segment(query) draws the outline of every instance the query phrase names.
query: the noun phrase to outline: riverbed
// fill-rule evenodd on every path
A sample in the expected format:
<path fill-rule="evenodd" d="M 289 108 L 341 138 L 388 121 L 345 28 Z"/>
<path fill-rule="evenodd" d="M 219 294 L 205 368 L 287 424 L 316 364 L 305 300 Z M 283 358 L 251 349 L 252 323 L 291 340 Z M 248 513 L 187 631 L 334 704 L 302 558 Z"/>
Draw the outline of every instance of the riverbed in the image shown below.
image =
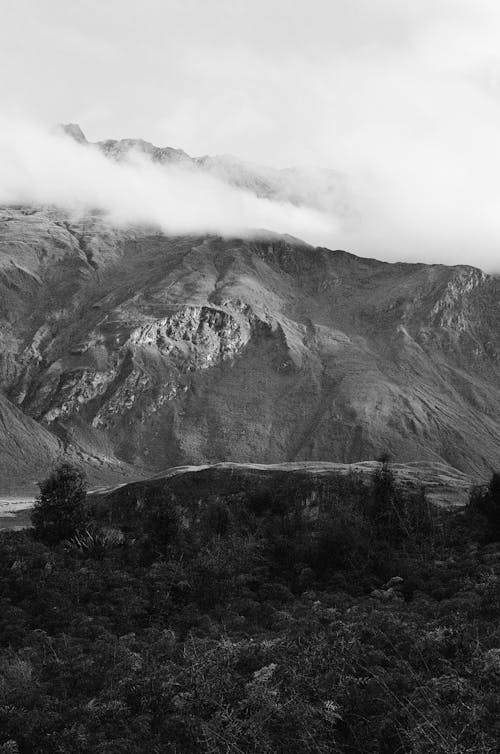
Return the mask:
<path fill-rule="evenodd" d="M 31 509 L 34 502 L 34 498 L 26 498 L 2 496 L 0 499 L 0 530 L 4 529 L 17 530 L 25 528 L 30 525 L 30 519 Z"/>

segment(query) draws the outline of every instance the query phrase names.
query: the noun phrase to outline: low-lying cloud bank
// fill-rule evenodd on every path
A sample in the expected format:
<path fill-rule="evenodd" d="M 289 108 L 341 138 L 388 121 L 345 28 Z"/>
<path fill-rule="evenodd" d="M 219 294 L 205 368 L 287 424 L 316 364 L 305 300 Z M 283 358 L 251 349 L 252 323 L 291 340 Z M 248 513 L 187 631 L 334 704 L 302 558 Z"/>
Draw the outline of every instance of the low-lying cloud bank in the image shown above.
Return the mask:
<path fill-rule="evenodd" d="M 79 143 L 61 132 L 27 122 L 0 118 L 0 204 L 58 205 L 76 214 L 99 208 L 114 225 L 153 224 L 168 234 L 209 233 L 243 235 L 262 229 L 294 235 L 314 245 L 341 248 L 363 256 L 396 261 L 476 265 L 489 272 L 500 273 L 500 190 L 499 186 L 500 162 L 492 149 L 489 160 L 477 161 L 464 150 L 459 159 L 455 149 L 441 145 L 433 151 L 433 170 L 426 171 L 427 159 L 419 152 L 409 154 L 402 143 L 398 160 L 386 160 L 381 133 L 381 151 L 370 152 L 368 134 L 351 153 L 347 148 L 338 157 L 339 173 L 318 169 L 275 170 L 242 163 L 252 180 L 273 186 L 274 198 L 266 198 L 232 184 L 233 163 L 229 160 L 226 173 L 222 157 L 216 170 L 204 169 L 192 161 L 155 163 L 144 153 L 131 151 L 118 161 L 104 154 L 95 144 Z M 390 149 L 398 151 L 395 138 Z M 425 152 L 425 139 L 419 144 Z M 484 149 L 492 142 L 486 138 Z"/>
<path fill-rule="evenodd" d="M 158 165 L 138 153 L 133 153 L 124 161 L 117 162 L 104 156 L 96 146 L 79 144 L 68 137 L 31 124 L 2 120 L 0 126 L 0 204 L 50 204 L 81 212 L 97 208 L 105 212 L 114 224 L 153 224 L 172 234 L 213 232 L 223 234 L 245 233 L 253 229 L 265 229 L 295 235 L 313 243 L 332 236 L 338 224 L 334 216 L 286 202 L 259 198 L 249 191 L 236 188 L 201 170 L 180 164 Z"/>

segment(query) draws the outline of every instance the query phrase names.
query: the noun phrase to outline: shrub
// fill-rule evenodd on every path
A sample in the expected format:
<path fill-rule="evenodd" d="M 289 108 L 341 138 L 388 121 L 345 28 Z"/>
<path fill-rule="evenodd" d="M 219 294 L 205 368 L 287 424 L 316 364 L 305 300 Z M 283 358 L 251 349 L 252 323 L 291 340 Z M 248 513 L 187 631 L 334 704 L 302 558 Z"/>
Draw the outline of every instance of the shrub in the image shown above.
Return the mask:
<path fill-rule="evenodd" d="M 358 506 L 351 504 L 350 500 L 345 500 L 343 505 L 333 504 L 328 516 L 324 515 L 319 519 L 316 536 L 312 539 L 310 553 L 308 553 L 307 562 L 319 574 L 333 570 L 349 568 L 367 557 L 368 548 L 367 531 L 366 525 Z"/>
<path fill-rule="evenodd" d="M 371 493 L 369 497 L 366 514 L 375 539 L 395 543 L 404 539 L 422 543 L 438 533 L 437 521 L 438 515 L 437 509 L 429 502 L 422 487 L 412 492 L 403 489 L 396 484 L 393 472 L 390 467 L 388 456 L 384 455 L 380 460 L 380 465 L 375 471 L 372 478 Z"/>
<path fill-rule="evenodd" d="M 165 556 L 172 553 L 172 549 L 181 549 L 184 540 L 180 514 L 175 499 L 171 496 L 161 492 L 157 492 L 149 498 L 143 512 L 142 528 L 145 535 L 145 545 L 152 555 Z"/>
<path fill-rule="evenodd" d="M 227 535 L 231 524 L 231 519 L 229 509 L 225 502 L 216 499 L 207 502 L 203 515 L 203 527 L 205 530 L 205 535 L 209 537 L 215 536 L 219 536 L 223 537 Z"/>
<path fill-rule="evenodd" d="M 125 538 L 121 530 L 109 528 L 98 528 L 94 526 L 90 527 L 76 534 L 69 540 L 68 544 L 83 554 L 94 556 L 100 556 L 111 549 L 124 544 Z"/>
<path fill-rule="evenodd" d="M 39 484 L 40 491 L 32 512 L 31 519 L 35 538 L 50 546 L 54 545 L 63 540 L 72 537 L 84 529 L 88 521 L 88 517 L 85 505 L 86 493 L 86 479 L 84 473 L 76 467 L 68 463 L 60 463 L 46 479 Z"/>

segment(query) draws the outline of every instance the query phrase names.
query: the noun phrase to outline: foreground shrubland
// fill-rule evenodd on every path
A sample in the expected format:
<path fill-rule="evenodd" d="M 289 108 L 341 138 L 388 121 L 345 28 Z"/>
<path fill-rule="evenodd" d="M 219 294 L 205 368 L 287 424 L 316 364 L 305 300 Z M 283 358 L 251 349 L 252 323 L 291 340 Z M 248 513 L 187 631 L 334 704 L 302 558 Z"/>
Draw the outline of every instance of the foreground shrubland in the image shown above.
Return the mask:
<path fill-rule="evenodd" d="M 321 491 L 321 504 L 314 516 L 295 500 L 283 499 L 280 492 L 233 508 L 218 500 L 208 501 L 197 520 L 188 527 L 171 499 L 151 500 L 140 521 L 121 531 L 113 530 L 94 517 L 71 536 L 46 545 L 39 515 L 34 532 L 0 532 L 0 753 L 138 753 L 244 752 L 447 753 L 497 752 L 500 735 L 500 547 L 488 516 L 493 504 L 485 491 L 476 494 L 468 512 L 437 512 L 427 504 L 422 491 L 409 495 L 397 489 L 385 463 L 369 484 L 351 477 Z"/>

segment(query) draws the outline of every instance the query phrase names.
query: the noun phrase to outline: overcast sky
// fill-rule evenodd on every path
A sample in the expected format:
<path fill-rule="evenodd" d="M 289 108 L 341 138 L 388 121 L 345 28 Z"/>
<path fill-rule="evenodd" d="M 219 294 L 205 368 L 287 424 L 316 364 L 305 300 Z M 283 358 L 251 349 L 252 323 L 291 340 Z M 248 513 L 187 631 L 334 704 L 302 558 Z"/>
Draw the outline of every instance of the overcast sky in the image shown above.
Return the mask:
<path fill-rule="evenodd" d="M 335 168 L 345 173 L 359 221 L 354 229 L 333 223 L 334 233 L 316 240 L 364 254 L 389 259 L 465 262 L 500 271 L 500 4 L 486 0 L 17 0 L 3 3 L 0 28 L 1 112 L 7 117 L 40 123 L 79 122 L 89 139 L 142 137 L 159 145 L 181 147 L 193 155 L 232 153 L 247 159 L 278 166 L 303 164 Z"/>

